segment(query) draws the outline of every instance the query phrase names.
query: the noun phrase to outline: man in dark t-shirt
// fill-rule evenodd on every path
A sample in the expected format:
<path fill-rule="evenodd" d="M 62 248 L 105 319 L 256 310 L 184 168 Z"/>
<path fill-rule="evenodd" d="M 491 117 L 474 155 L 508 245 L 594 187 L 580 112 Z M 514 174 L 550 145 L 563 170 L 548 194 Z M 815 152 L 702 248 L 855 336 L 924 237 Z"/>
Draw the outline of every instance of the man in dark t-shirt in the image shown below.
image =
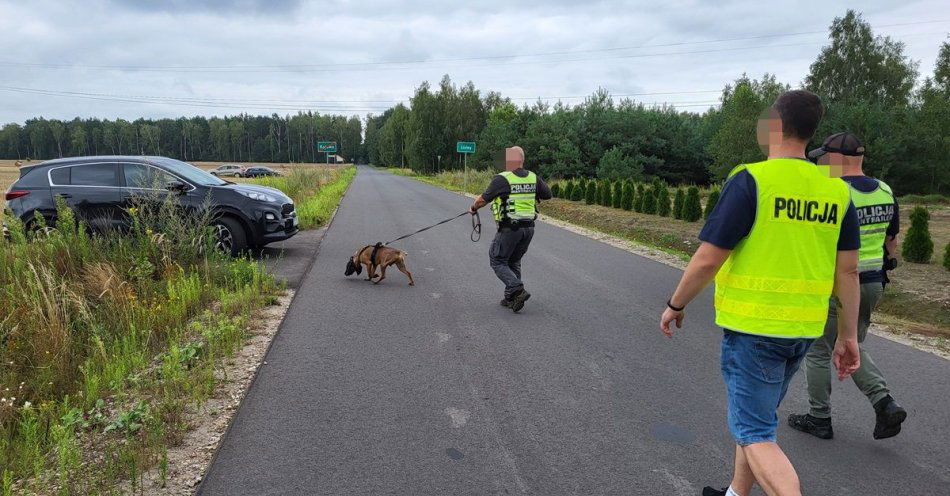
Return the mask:
<path fill-rule="evenodd" d="M 898 435 L 907 413 L 891 396 L 883 373 L 869 354 L 864 344 L 873 311 L 882 297 L 887 268 L 893 265 L 892 259 L 896 251 L 896 237 L 899 231 L 899 213 L 896 199 L 889 186 L 882 181 L 864 175 L 863 166 L 864 146 L 855 134 L 844 132 L 827 137 L 822 147 L 809 153 L 809 157 L 819 160 L 819 164 L 840 170 L 841 178 L 850 186 L 852 202 L 858 213 L 861 237 L 859 271 L 861 294 L 858 317 L 857 335 L 860 345 L 860 367 L 852 375 L 853 381 L 873 406 L 876 418 L 873 439 L 884 439 Z M 836 308 L 831 304 L 823 338 L 815 340 L 804 360 L 810 408 L 808 413 L 790 415 L 788 420 L 790 427 L 823 439 L 833 439 L 831 415 L 831 350 L 835 346 Z"/>
<path fill-rule="evenodd" d="M 524 152 L 521 147 L 515 146 L 505 150 L 506 171 L 496 175 L 483 193 L 477 197 L 470 210 L 473 213 L 491 202 L 498 230 L 490 249 L 490 264 L 497 277 L 505 284 L 505 290 L 501 305 L 516 312 L 520 311 L 531 294 L 524 289 L 521 270 L 521 260 L 529 246 L 534 234 L 534 220 L 536 216 L 537 201 L 550 199 L 552 195 L 551 190 L 545 182 L 533 173 L 523 168 Z"/>

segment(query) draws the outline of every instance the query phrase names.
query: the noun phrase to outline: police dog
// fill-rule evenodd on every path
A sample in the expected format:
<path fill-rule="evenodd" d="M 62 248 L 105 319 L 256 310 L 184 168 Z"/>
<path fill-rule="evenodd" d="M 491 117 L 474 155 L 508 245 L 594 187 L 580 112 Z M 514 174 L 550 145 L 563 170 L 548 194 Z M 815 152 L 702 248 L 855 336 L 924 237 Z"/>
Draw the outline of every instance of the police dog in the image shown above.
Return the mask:
<path fill-rule="evenodd" d="M 412 274 L 406 269 L 405 260 L 408 254 L 406 252 L 377 243 L 376 245 L 369 245 L 360 249 L 349 259 L 346 267 L 345 276 L 349 276 L 354 273 L 361 274 L 364 264 L 367 268 L 368 272 L 367 282 L 379 277 L 373 284 L 378 284 L 385 279 L 386 267 L 394 265 L 409 278 L 409 286 L 415 286 Z M 376 267 L 380 267 L 380 274 L 376 276 Z"/>

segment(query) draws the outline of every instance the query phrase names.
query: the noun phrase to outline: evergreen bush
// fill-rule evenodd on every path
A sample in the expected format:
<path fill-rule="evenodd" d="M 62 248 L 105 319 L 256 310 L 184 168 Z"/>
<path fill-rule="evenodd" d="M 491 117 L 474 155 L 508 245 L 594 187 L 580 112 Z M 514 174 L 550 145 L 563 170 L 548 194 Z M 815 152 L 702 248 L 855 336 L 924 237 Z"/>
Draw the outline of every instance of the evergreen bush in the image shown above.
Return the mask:
<path fill-rule="evenodd" d="M 922 206 L 916 206 L 910 215 L 911 225 L 903 242 L 902 249 L 902 255 L 905 260 L 916 263 L 929 263 L 933 252 L 933 243 L 929 231 L 929 212 Z"/>
<path fill-rule="evenodd" d="M 700 220 L 703 214 L 698 187 L 692 185 L 688 190 L 684 204 L 683 211 L 683 219 L 690 222 L 694 222 Z"/>
<path fill-rule="evenodd" d="M 572 181 L 570 188 L 570 192 L 567 196 L 567 199 L 574 201 L 580 200 L 579 193 L 580 195 L 580 186 L 578 181 Z"/>
<path fill-rule="evenodd" d="M 598 190 L 597 186 L 595 182 L 589 181 L 586 186 L 585 204 L 592 205 L 597 203 Z"/>
<path fill-rule="evenodd" d="M 943 266 L 948 270 L 950 270 L 950 243 L 949 241 L 945 248 L 945 251 L 943 261 Z"/>
<path fill-rule="evenodd" d="M 634 206 L 634 210 L 641 213 L 644 212 L 645 188 L 644 184 L 637 184 L 635 189 Z"/>
<path fill-rule="evenodd" d="M 683 206 L 685 201 L 686 194 L 684 188 L 678 188 L 674 199 L 673 206 L 673 215 L 675 219 L 683 219 Z"/>
<path fill-rule="evenodd" d="M 708 218 L 714 209 L 720 197 L 720 191 L 717 189 L 713 189 L 710 193 L 705 207 L 704 214 L 704 218 L 708 219 Z"/>
<path fill-rule="evenodd" d="M 657 212 L 659 216 L 666 217 L 670 216 L 671 209 L 669 188 L 665 184 L 661 184 L 657 190 Z"/>
<path fill-rule="evenodd" d="M 633 184 L 628 181 L 624 183 L 622 196 L 621 207 L 625 210 L 629 211 L 633 209 L 634 197 L 635 196 Z"/>
<path fill-rule="evenodd" d="M 559 183 L 556 183 L 551 186 L 551 189 L 552 197 L 557 198 L 559 198 L 561 194 L 561 188 Z"/>
<path fill-rule="evenodd" d="M 643 201 L 643 213 L 650 214 L 657 214 L 657 203 L 656 199 L 657 195 L 656 186 L 651 184 L 650 186 L 644 188 Z"/>
<path fill-rule="evenodd" d="M 615 208 L 622 208 L 623 196 L 624 181 L 618 180 L 613 182 L 612 189 L 612 206 Z"/>

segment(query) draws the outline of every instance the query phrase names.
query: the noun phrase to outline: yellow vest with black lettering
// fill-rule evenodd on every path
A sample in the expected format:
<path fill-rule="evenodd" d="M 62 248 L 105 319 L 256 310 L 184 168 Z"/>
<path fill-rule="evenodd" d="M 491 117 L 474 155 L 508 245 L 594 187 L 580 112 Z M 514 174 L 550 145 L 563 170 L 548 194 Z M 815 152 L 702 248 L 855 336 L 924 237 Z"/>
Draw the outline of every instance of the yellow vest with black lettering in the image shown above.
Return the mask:
<path fill-rule="evenodd" d="M 895 213 L 895 202 L 893 194 L 889 186 L 882 181 L 878 181 L 878 187 L 872 192 L 863 192 L 851 187 L 851 198 L 857 212 L 861 231 L 861 243 L 858 268 L 860 272 L 877 271 L 883 270 L 884 254 L 884 245 L 887 229 Z"/>
<path fill-rule="evenodd" d="M 831 177 L 810 162 L 797 159 L 774 159 L 737 167 L 730 175 L 745 169 L 755 180 L 757 197 L 756 218 L 750 233 L 733 250 L 716 277 L 715 301 L 717 325 L 737 332 L 781 338 L 814 338 L 822 336 L 834 283 L 838 239 L 842 222 L 850 202 L 849 188 L 842 180 Z"/>
<path fill-rule="evenodd" d="M 506 179 L 510 187 L 510 194 L 494 198 L 492 205 L 492 210 L 496 221 L 500 223 L 506 222 L 531 221 L 537 218 L 536 196 L 537 192 L 537 177 L 534 173 L 529 171 L 526 177 L 519 177 L 511 171 L 506 171 L 499 174 Z"/>

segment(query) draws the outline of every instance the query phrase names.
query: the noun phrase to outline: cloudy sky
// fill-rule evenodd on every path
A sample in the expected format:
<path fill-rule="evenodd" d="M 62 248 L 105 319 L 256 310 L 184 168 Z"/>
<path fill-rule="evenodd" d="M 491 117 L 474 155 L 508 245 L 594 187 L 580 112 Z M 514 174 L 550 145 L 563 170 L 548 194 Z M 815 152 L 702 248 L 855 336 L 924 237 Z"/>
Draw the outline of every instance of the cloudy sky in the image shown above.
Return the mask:
<path fill-rule="evenodd" d="M 685 110 L 701 111 L 715 102 L 723 86 L 744 72 L 757 77 L 766 72 L 797 86 L 827 38 L 827 27 L 835 16 L 843 15 L 850 4 L 826 0 L 787 1 L 783 7 L 761 7 L 773 3 L 750 0 L 691 2 L 604 1 L 587 3 L 565 0 L 451 2 L 435 0 L 345 0 L 310 2 L 291 0 L 91 0 L 82 1 L 0 0 L 0 124 L 40 116 L 65 119 L 77 117 L 127 118 L 205 115 L 291 113 L 301 110 L 348 114 L 377 113 L 408 98 L 421 81 L 438 82 L 445 73 L 459 84 L 472 80 L 481 91 L 495 90 L 526 103 L 538 99 L 576 103 L 599 87 L 646 102 L 671 102 Z M 950 33 L 950 7 L 945 0 L 865 1 L 855 3 L 877 32 L 904 41 L 908 55 L 919 62 L 922 76 L 931 74 L 939 43 Z"/>

